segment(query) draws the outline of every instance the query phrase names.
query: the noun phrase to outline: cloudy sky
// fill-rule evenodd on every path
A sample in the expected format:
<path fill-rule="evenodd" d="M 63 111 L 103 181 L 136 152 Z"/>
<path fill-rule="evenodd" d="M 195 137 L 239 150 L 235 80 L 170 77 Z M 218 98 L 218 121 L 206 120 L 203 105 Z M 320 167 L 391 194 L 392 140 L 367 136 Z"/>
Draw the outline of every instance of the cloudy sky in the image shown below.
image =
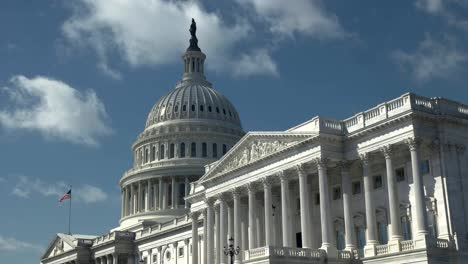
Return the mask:
<path fill-rule="evenodd" d="M 468 103 L 468 0 L 355 1 L 283 0 L 187 1 L 141 0 L 111 0 L 39 1 L 5 0 L 0 3 L 0 175 L 0 258 L 7 263 L 37 263 L 41 254 L 56 232 L 67 232 L 67 206 L 57 202 L 58 197 L 66 191 L 69 185 L 74 185 L 72 229 L 75 233 L 100 235 L 117 225 L 120 211 L 119 177 L 132 164 L 130 146 L 144 126 L 147 114 L 157 99 L 172 89 L 182 73 L 181 55 L 188 45 L 190 20 L 194 16 L 198 25 L 199 45 L 207 55 L 207 76 L 217 89 L 230 98 L 240 114 L 245 130 L 284 130 L 316 115 L 344 118 L 407 92 L 413 92 L 427 96 L 442 96 Z"/>

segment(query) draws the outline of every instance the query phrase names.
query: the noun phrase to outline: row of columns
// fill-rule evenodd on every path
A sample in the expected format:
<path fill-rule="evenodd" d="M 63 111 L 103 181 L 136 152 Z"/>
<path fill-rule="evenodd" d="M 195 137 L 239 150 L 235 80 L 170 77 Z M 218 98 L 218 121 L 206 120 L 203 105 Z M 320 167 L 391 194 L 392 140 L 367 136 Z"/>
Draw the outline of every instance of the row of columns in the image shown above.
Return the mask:
<path fill-rule="evenodd" d="M 114 254 L 105 255 L 98 257 L 95 258 L 95 264 L 117 264 L 118 262 L 118 255 L 116 253 L 112 253 Z"/>
<path fill-rule="evenodd" d="M 272 183 L 279 177 L 281 190 L 281 205 L 282 247 L 294 247 L 292 234 L 291 209 L 289 183 L 290 179 L 283 170 L 272 176 L 262 179 L 264 198 L 264 222 L 265 246 L 272 246 L 275 242 L 272 235 L 275 230 L 272 223 Z M 222 194 L 217 197 L 219 207 L 215 205 L 215 201 L 213 197 L 206 200 L 206 231 L 208 252 L 206 256 L 206 263 L 214 263 L 225 264 L 226 260 L 222 250 L 227 244 L 227 234 L 226 227 L 229 226 L 226 220 L 227 213 L 226 194 Z M 259 228 L 255 193 L 257 189 L 255 183 L 251 183 L 244 186 L 236 188 L 229 195 L 233 201 L 233 233 L 236 245 L 243 245 L 242 249 L 247 249 L 244 243 L 241 216 L 241 195 L 244 189 L 247 189 L 248 206 L 248 248 L 252 249 L 260 246 L 259 239 Z M 332 257 L 337 252 L 333 234 L 327 168 L 327 159 L 317 158 L 313 161 L 317 168 L 319 185 L 321 232 L 322 243 L 321 247 Z M 410 147 L 413 181 L 415 191 L 416 235 L 427 235 L 427 222 L 423 181 L 419 166 L 418 140 L 409 139 L 404 142 Z M 360 154 L 364 184 L 364 199 L 366 214 L 367 229 L 366 231 L 367 243 L 366 247 L 373 247 L 375 256 L 375 247 L 378 243 L 377 235 L 375 206 L 372 195 L 373 189 L 372 178 L 369 172 L 369 153 Z M 391 147 L 385 147 L 379 150 L 384 154 L 386 163 L 389 207 L 391 228 L 390 233 L 391 241 L 400 241 L 402 237 L 399 215 L 399 203 L 397 186 L 393 168 Z M 314 248 L 312 234 L 313 234 L 310 211 L 310 193 L 306 179 L 307 175 L 302 164 L 295 167 L 298 176 L 302 239 L 302 247 L 307 248 Z M 340 162 L 343 198 L 346 249 L 351 250 L 355 248 L 354 226 L 351 208 L 351 185 L 349 169 L 350 165 L 349 160 Z M 197 225 L 192 223 L 192 234 L 197 235 Z M 235 263 L 241 263 L 241 253 L 235 257 Z M 217 257 L 213 253 L 215 248 L 217 248 Z M 213 216 L 215 222 L 213 226 Z M 214 243 L 216 237 L 216 247 Z"/>
<path fill-rule="evenodd" d="M 179 192 L 179 187 L 181 183 L 176 177 L 171 177 L 170 183 L 161 177 L 155 181 L 150 179 L 129 184 L 122 188 L 121 218 L 134 214 L 156 210 L 176 209 L 180 207 L 180 202 L 183 198 Z M 183 180 L 185 195 L 188 195 L 190 185 L 188 177 L 184 177 L 184 182 Z M 169 187 L 171 187 L 171 200 L 172 202 L 169 208 Z M 186 200 L 182 207 L 189 208 L 189 204 Z M 152 195 L 153 199 L 150 199 Z"/>

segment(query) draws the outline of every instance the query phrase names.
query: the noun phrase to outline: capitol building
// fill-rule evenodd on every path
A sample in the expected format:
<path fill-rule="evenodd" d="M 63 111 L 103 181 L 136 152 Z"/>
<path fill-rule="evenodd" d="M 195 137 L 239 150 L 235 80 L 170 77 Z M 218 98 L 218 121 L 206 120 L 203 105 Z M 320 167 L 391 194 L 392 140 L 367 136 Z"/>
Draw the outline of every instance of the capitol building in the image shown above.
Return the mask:
<path fill-rule="evenodd" d="M 225 253 L 225 248 L 240 249 L 233 257 L 235 264 L 264 263 L 468 263 L 468 155 L 465 150 L 468 140 L 468 106 L 445 98 L 430 98 L 408 93 L 341 120 L 317 116 L 285 131 L 244 132 L 240 117 L 233 104 L 205 78 L 204 64 L 206 57 L 199 47 L 195 33 L 197 28 L 192 21 L 190 45 L 182 57 L 184 71 L 181 79 L 169 93 L 158 100 L 150 111 L 144 128 L 132 146 L 133 166 L 120 178 L 121 198 L 121 214 L 118 226 L 102 235 L 56 234 L 41 257 L 41 264 L 228 264 L 232 261 Z"/>

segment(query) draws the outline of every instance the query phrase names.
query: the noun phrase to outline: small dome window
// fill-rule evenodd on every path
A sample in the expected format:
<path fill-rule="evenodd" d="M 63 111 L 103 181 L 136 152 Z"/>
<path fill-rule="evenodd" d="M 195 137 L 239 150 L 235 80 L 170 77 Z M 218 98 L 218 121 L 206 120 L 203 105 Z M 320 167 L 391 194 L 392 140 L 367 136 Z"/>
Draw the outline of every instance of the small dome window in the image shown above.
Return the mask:
<path fill-rule="evenodd" d="M 185 147 L 185 143 L 181 143 L 180 148 L 180 157 L 183 158 L 185 157 L 185 150 L 186 152 Z"/>
<path fill-rule="evenodd" d="M 219 109 L 220 108 L 216 107 L 216 112 L 219 113 Z"/>
<path fill-rule="evenodd" d="M 178 112 L 178 107 L 180 106 L 176 105 L 174 109 L 174 112 Z"/>
<path fill-rule="evenodd" d="M 233 117 L 232 116 L 232 113 L 229 109 L 229 116 Z"/>
<path fill-rule="evenodd" d="M 202 145 L 202 157 L 207 157 L 207 143 L 203 142 Z"/>
<path fill-rule="evenodd" d="M 204 110 L 204 105 L 200 105 L 199 108 L 202 113 Z"/>
<path fill-rule="evenodd" d="M 208 111 L 211 112 L 212 112 L 212 107 L 210 106 L 208 106 Z"/>
<path fill-rule="evenodd" d="M 224 115 L 226 115 L 226 110 L 224 108 L 223 111 Z"/>
<path fill-rule="evenodd" d="M 195 111 L 195 106 L 196 105 L 192 104 L 191 109 L 193 111 Z"/>
<path fill-rule="evenodd" d="M 182 109 L 185 113 L 186 109 L 186 105 L 184 104 L 182 108 Z"/>

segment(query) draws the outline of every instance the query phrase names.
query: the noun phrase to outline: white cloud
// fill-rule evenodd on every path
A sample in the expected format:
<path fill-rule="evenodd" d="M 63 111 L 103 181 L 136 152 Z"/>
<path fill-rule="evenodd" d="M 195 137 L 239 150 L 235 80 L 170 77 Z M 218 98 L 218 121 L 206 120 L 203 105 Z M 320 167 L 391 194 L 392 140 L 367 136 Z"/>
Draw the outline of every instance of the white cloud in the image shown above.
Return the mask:
<path fill-rule="evenodd" d="M 426 12 L 433 14 L 440 14 L 446 11 L 444 5 L 443 0 L 417 0 L 415 3 L 416 7 Z"/>
<path fill-rule="evenodd" d="M 70 187 L 63 182 L 54 182 L 56 183 L 44 182 L 43 180 L 36 178 L 31 178 L 24 176 L 19 176 L 18 181 L 11 193 L 21 198 L 29 198 L 33 195 L 38 194 L 44 196 L 53 196 L 57 197 L 57 201 Z M 73 199 L 81 202 L 88 203 L 94 203 L 101 202 L 107 200 L 108 196 L 103 190 L 98 187 L 87 184 L 82 184 L 72 190 Z"/>
<path fill-rule="evenodd" d="M 54 138 L 76 143 L 94 146 L 98 144 L 97 138 L 112 133 L 111 129 L 106 123 L 107 119 L 107 114 L 103 104 L 92 90 L 81 92 L 61 81 L 39 76 L 29 79 L 27 77 L 19 75 L 10 79 L 11 86 L 2 88 L 10 97 L 11 105 L 0 109 L 0 125 L 10 129 L 21 129 L 33 131 L 37 131 L 47 138 Z"/>
<path fill-rule="evenodd" d="M 422 82 L 438 78 L 447 78 L 459 70 L 462 65 L 467 61 L 468 57 L 466 53 L 457 48 L 453 39 L 446 38 L 444 41 L 435 41 L 428 34 L 425 39 L 420 43 L 418 48 L 412 53 L 399 50 L 395 51 L 392 55 L 393 59 L 400 65 L 403 70 L 409 72 L 416 81 Z"/>
<path fill-rule="evenodd" d="M 275 0 L 238 0 L 236 1 L 248 8 L 253 7 L 258 16 L 264 19 L 269 25 L 270 32 L 292 36 L 296 33 L 307 35 L 320 39 L 339 38 L 345 37 L 347 34 L 342 27 L 336 15 L 326 11 L 322 1 L 318 0 L 297 0 L 293 1 Z"/>
<path fill-rule="evenodd" d="M 240 59 L 233 67 L 233 72 L 235 76 L 240 76 L 244 77 L 252 75 L 263 74 L 270 74 L 275 76 L 279 75 L 276 63 L 273 60 L 267 50 L 263 49 L 254 51 L 249 54 L 243 54 Z"/>
<path fill-rule="evenodd" d="M 232 57 L 232 49 L 241 40 L 247 37 L 250 27 L 248 23 L 240 19 L 231 25 L 227 25 L 218 14 L 209 12 L 203 9 L 197 1 L 136 0 L 132 1 L 116 0 L 80 0 L 74 9 L 74 15 L 63 24 L 63 35 L 72 43 L 80 45 L 91 45 L 100 57 L 99 68 L 105 72 L 109 68 L 103 67 L 107 62 L 108 53 L 117 50 L 128 63 L 133 66 L 150 65 L 158 65 L 177 62 L 182 52 L 188 47 L 190 35 L 188 31 L 192 17 L 194 17 L 198 25 L 197 32 L 200 47 L 210 57 L 206 67 L 217 70 L 230 70 L 225 67 Z"/>
<path fill-rule="evenodd" d="M 27 242 L 21 241 L 11 237 L 5 237 L 1 235 L 0 236 L 0 251 L 26 251 L 30 250 L 39 251 L 39 252 L 43 250 L 43 248 L 37 245 L 32 244 Z"/>
<path fill-rule="evenodd" d="M 85 184 L 85 185 L 79 187 L 74 194 L 78 199 L 86 203 L 94 203 L 103 201 L 107 200 L 108 196 L 103 190 L 97 187 Z"/>

